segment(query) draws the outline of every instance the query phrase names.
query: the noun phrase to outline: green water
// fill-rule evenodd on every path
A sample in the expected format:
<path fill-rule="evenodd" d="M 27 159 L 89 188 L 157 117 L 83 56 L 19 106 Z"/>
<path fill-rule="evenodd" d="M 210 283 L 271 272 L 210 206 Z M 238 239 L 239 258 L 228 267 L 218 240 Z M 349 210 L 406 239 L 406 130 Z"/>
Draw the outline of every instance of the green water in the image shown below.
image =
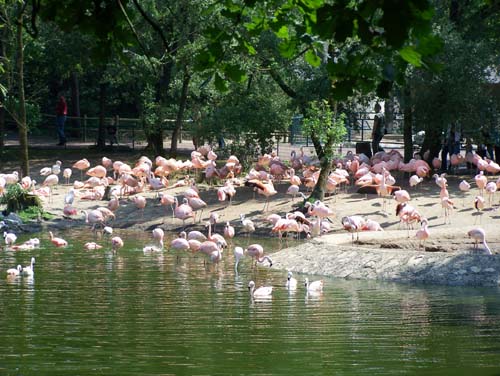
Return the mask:
<path fill-rule="evenodd" d="M 108 247 L 98 251 L 85 251 L 82 246 L 86 231 L 61 234 L 71 243 L 67 249 L 55 249 L 42 233 L 42 247 L 32 251 L 0 251 L 0 375 L 392 375 L 500 375 L 500 299 L 498 290 L 405 285 L 325 279 L 325 292 L 319 296 L 307 296 L 301 284 L 295 293 L 289 294 L 284 287 L 286 273 L 262 268 L 253 269 L 249 259 L 242 260 L 238 276 L 234 272 L 232 250 L 227 250 L 221 264 L 205 266 L 201 256 L 171 252 L 144 254 L 141 247 L 152 241 L 146 233 L 121 232 L 127 246 L 113 254 Z M 36 257 L 35 278 L 5 279 L 5 270 L 18 264 L 28 265 L 32 255 Z M 247 290 L 248 280 L 255 280 L 257 285 L 271 285 L 275 287 L 272 299 L 252 301 Z M 276 239 L 265 244 L 267 248 L 277 248 Z M 253 240 L 242 239 L 240 244 L 245 245 Z M 306 276 L 296 275 L 300 282 Z"/>

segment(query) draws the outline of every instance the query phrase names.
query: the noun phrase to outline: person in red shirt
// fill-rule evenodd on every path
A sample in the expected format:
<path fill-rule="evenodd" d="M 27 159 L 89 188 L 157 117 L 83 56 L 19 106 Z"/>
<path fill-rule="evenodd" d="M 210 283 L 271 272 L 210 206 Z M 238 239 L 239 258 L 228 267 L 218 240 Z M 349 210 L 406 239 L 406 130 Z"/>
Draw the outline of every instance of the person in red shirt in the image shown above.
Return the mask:
<path fill-rule="evenodd" d="M 56 106 L 56 119 L 57 131 L 59 139 L 59 143 L 56 145 L 60 146 L 64 146 L 66 143 L 66 139 L 64 131 L 64 125 L 66 120 L 67 112 L 67 106 L 65 98 L 61 95 L 58 102 Z"/>

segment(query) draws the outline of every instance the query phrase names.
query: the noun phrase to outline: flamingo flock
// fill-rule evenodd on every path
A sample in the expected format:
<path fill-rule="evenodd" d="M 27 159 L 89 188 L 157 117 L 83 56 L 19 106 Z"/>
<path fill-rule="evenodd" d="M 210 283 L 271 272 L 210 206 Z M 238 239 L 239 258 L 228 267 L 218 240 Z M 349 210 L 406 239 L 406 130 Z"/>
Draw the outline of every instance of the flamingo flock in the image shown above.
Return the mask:
<path fill-rule="evenodd" d="M 103 157 L 94 166 L 85 158 L 75 162 L 68 168 L 61 160 L 39 170 L 39 174 L 43 179 L 39 188 L 34 178 L 20 177 L 17 171 L 0 175 L 0 196 L 11 185 L 16 184 L 45 202 L 53 202 L 57 196 L 54 192 L 60 186 L 67 188 L 61 203 L 61 210 L 66 220 L 74 221 L 82 201 L 92 201 L 94 208 L 79 211 L 84 215 L 80 224 L 89 226 L 95 236 L 100 231 L 109 235 L 111 251 L 118 252 L 125 244 L 121 237 L 112 235 L 111 223 L 126 213 L 137 222 L 145 218 L 145 212 L 164 207 L 159 214 L 164 221 L 150 233 L 155 243 L 144 247 L 143 252 L 162 252 L 166 249 L 203 255 L 203 260 L 216 265 L 221 261 L 229 244 L 233 247 L 236 272 L 243 257 L 251 257 L 253 267 L 258 264 L 272 265 L 272 261 L 261 245 L 256 243 L 243 247 L 233 245 L 235 236 L 242 235 L 262 234 L 265 221 L 272 225 L 266 229 L 268 236 L 277 236 L 281 244 L 282 240 L 318 237 L 333 231 L 351 233 L 351 244 L 359 241 L 360 232 L 385 232 L 388 226 L 362 213 L 344 213 L 339 223 L 334 220 L 338 213 L 328 200 L 308 200 L 305 194 L 313 189 L 320 176 L 319 161 L 305 154 L 303 149 L 292 153 L 289 161 L 282 161 L 276 153 L 262 154 L 245 175 L 237 156 L 231 156 L 224 162 L 220 162 L 216 154 L 206 145 L 191 153 L 190 159 L 183 161 L 158 157 L 152 160 L 144 155 L 132 164 Z M 424 181 L 432 178 L 440 191 L 434 203 L 441 206 L 445 225 L 451 224 L 453 216 L 457 215 L 457 206 L 449 190 L 449 180 L 445 174 L 431 174 L 433 170 L 440 168 L 440 160 L 433 159 L 431 165 L 417 157 L 405 163 L 401 154 L 394 150 L 390 152 L 378 152 L 371 158 L 350 152 L 334 160 L 325 185 L 326 196 L 338 197 L 339 192 L 357 190 L 361 200 L 369 194 L 376 195 L 381 216 L 388 217 L 395 212 L 399 225 L 406 229 L 409 238 L 412 229 L 420 250 L 432 236 L 427 208 L 420 206 L 417 199 Z M 456 156 L 450 159 L 453 167 L 468 162 L 473 163 L 479 171 L 472 181 L 463 180 L 456 186 L 464 195 L 477 189 L 474 202 L 469 204 L 474 217 L 481 219 L 486 209 L 494 210 L 496 192 L 500 186 L 500 179 L 492 180 L 488 177 L 500 173 L 500 166 L 475 154 L 466 158 Z M 256 201 L 260 195 L 265 203 L 259 213 L 265 214 L 265 220 L 241 211 L 239 220 L 223 218 L 228 206 L 235 206 L 241 191 L 252 191 Z M 16 245 L 16 234 L 4 232 L 5 249 L 29 250 L 40 245 L 32 241 Z M 485 230 L 480 227 L 466 233 L 474 242 L 474 249 L 481 243 L 489 254 L 493 253 L 487 244 Z M 161 226 L 167 223 L 181 225 L 182 229 L 174 239 L 165 246 L 164 241 L 165 233 Z M 293 203 L 297 196 L 302 197 L 302 204 L 287 213 L 279 210 L 285 197 L 290 197 Z M 57 248 L 68 247 L 68 242 L 49 231 L 50 243 Z M 306 278 L 305 285 L 307 291 L 321 291 L 323 284 L 316 281 L 310 283 Z M 34 265 L 9 269 L 12 275 L 32 272 Z M 252 296 L 271 295 L 272 289 L 261 290 L 249 285 Z M 84 249 L 91 251 L 107 248 L 95 242 L 84 243 Z M 286 288 L 292 290 L 297 289 L 297 282 L 289 272 Z M 201 192 L 195 181 L 205 179 L 210 185 Z M 200 223 L 206 223 L 207 234 L 190 228 Z M 216 224 L 221 220 L 224 225 L 223 234 L 216 233 Z M 74 170 L 80 170 L 80 180 L 72 180 Z M 395 211 L 387 210 L 394 199 Z M 407 181 L 402 180 L 404 172 L 410 176 Z M 216 200 L 208 200 L 212 191 Z M 421 229 L 413 229 L 419 223 Z M 64 183 L 59 178 L 62 172 Z"/>

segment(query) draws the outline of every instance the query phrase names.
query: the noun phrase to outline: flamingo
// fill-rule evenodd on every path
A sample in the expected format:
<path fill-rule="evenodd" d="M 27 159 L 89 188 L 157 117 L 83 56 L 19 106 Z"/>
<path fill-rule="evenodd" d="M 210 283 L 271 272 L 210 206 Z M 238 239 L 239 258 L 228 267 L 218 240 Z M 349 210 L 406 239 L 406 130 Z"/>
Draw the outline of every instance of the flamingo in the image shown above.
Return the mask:
<path fill-rule="evenodd" d="M 464 193 L 464 194 L 469 191 L 471 186 L 470 185 L 466 180 L 462 180 L 459 184 L 459 187 L 460 191 Z M 463 200 L 463 205 L 461 206 L 464 206 L 464 202 L 465 198 Z"/>
<path fill-rule="evenodd" d="M 11 246 L 16 242 L 17 238 L 17 236 L 13 233 L 9 233 L 5 232 L 3 233 L 4 241 L 7 247 Z"/>
<path fill-rule="evenodd" d="M 444 209 L 445 223 L 446 224 L 448 218 L 448 220 L 451 225 L 451 222 L 450 215 L 454 207 L 454 205 L 453 201 L 450 200 L 449 197 L 443 197 L 441 201 L 442 208 Z"/>
<path fill-rule="evenodd" d="M 229 221 L 227 221 L 225 226 L 224 229 L 224 237 L 231 239 L 234 238 L 235 234 L 235 230 L 233 226 L 231 226 Z"/>
<path fill-rule="evenodd" d="M 262 263 L 267 260 L 270 268 L 272 265 L 272 261 L 270 257 L 265 255 L 264 256 L 264 251 L 263 247 L 259 244 L 252 244 L 247 247 L 246 252 L 249 256 L 255 259 L 255 266 L 258 261 L 258 263 Z"/>
<path fill-rule="evenodd" d="M 111 239 L 112 248 L 113 252 L 117 252 L 116 251 L 124 246 L 124 243 L 120 236 L 116 236 Z"/>
<path fill-rule="evenodd" d="M 496 182 L 495 182 L 491 181 L 493 182 L 488 182 L 485 187 L 486 194 L 488 195 L 488 200 L 490 208 L 492 205 L 494 195 L 497 190 L 497 186 Z"/>
<path fill-rule="evenodd" d="M 177 218 L 183 221 L 183 227 L 185 227 L 185 223 L 186 219 L 191 218 L 193 218 L 193 224 L 195 221 L 195 214 L 193 211 L 192 207 L 188 204 L 188 200 L 185 198 L 183 198 L 183 204 L 179 205 L 178 202 L 177 197 L 175 197 L 175 203 L 176 205 L 174 210 L 174 214 L 175 218 Z"/>
<path fill-rule="evenodd" d="M 159 192 L 158 195 L 159 201 L 160 199 L 160 204 L 163 206 L 169 205 L 172 211 L 172 218 L 174 218 L 174 205 L 176 202 L 176 198 L 172 195 L 166 194 L 163 192 Z"/>
<path fill-rule="evenodd" d="M 308 293 L 321 292 L 323 291 L 323 287 L 324 283 L 323 280 L 318 280 L 311 282 L 309 282 L 309 280 L 306 276 L 305 281 L 305 283 L 304 284 Z"/>
<path fill-rule="evenodd" d="M 47 176 L 42 184 L 42 186 L 47 186 L 49 190 L 49 202 L 51 201 L 52 195 L 52 191 L 51 187 L 58 184 L 59 180 L 58 176 L 54 174 L 50 174 L 52 175 Z"/>
<path fill-rule="evenodd" d="M 83 171 L 89 168 L 90 167 L 90 163 L 87 159 L 83 158 L 84 159 L 79 160 L 73 164 L 73 168 L 80 170 L 81 174 L 81 180 L 83 180 Z"/>
<path fill-rule="evenodd" d="M 153 228 L 152 234 L 153 238 L 159 243 L 161 251 L 164 247 L 164 241 L 163 243 L 164 235 L 164 230 L 158 227 L 154 229 Z"/>
<path fill-rule="evenodd" d="M 292 272 L 290 271 L 289 271 L 287 276 L 287 280 L 285 286 L 288 290 L 296 290 L 297 286 L 297 280 L 292 276 Z"/>
<path fill-rule="evenodd" d="M 18 264 L 16 268 L 13 268 L 7 269 L 6 274 L 7 272 L 7 277 L 11 277 L 9 278 L 21 276 L 22 270 L 22 266 Z"/>
<path fill-rule="evenodd" d="M 144 209 L 146 205 L 146 199 L 145 197 L 141 195 L 136 195 L 138 196 L 134 196 L 133 200 L 136 206 L 141 212 L 141 218 L 143 218 L 144 214 Z"/>
<path fill-rule="evenodd" d="M 85 250 L 97 250 L 102 248 L 104 247 L 94 242 L 86 242 L 83 247 L 84 247 Z"/>
<path fill-rule="evenodd" d="M 190 249 L 190 245 L 187 239 L 186 238 L 186 231 L 181 231 L 183 232 L 179 233 L 179 237 L 172 240 L 170 244 L 170 249 L 179 250 L 186 250 Z"/>
<path fill-rule="evenodd" d="M 273 287 L 271 286 L 262 286 L 256 289 L 255 287 L 255 283 L 254 281 L 250 281 L 248 285 L 248 287 L 251 296 L 256 298 L 261 297 L 271 297 L 273 289 Z"/>
<path fill-rule="evenodd" d="M 256 231 L 254 223 L 250 219 L 246 219 L 244 214 L 240 214 L 240 219 L 243 227 L 241 232 L 243 232 L 247 234 L 248 237 L 252 233 Z"/>
<path fill-rule="evenodd" d="M 365 219 L 363 217 L 354 215 L 356 216 L 347 216 L 342 218 L 341 221 L 342 225 L 344 229 L 351 233 L 352 237 L 351 235 L 352 244 L 354 244 L 354 232 L 356 232 L 357 236 L 357 241 L 359 241 L 359 233 L 365 225 L 366 223 Z"/>
<path fill-rule="evenodd" d="M 187 235 L 187 239 L 190 240 L 194 239 L 202 242 L 207 240 L 207 238 L 202 232 L 195 230 L 191 230 Z"/>
<path fill-rule="evenodd" d="M 244 257 L 244 251 L 242 247 L 237 246 L 238 247 L 235 247 L 233 252 L 234 254 L 235 262 L 235 266 L 234 266 L 236 274 L 238 271 L 238 265 L 242 257 Z"/>
<path fill-rule="evenodd" d="M 429 238 L 430 234 L 430 232 L 428 228 L 428 221 L 426 218 L 422 218 L 421 223 L 421 229 L 417 231 L 416 236 L 416 237 L 419 241 L 419 249 L 422 245 L 424 249 L 425 251 L 425 241 Z"/>
<path fill-rule="evenodd" d="M 409 183 L 411 187 L 415 187 L 416 186 L 423 181 L 423 178 L 416 175 L 412 175 L 409 179 Z"/>
<path fill-rule="evenodd" d="M 272 182 L 272 181 L 265 183 L 262 182 L 254 179 L 255 180 L 249 180 L 245 182 L 245 186 L 248 186 L 256 188 L 258 193 L 265 196 L 266 198 L 266 202 L 264 206 L 263 211 L 264 213 L 268 208 L 269 210 L 269 198 L 277 193 Z"/>
<path fill-rule="evenodd" d="M 66 247 L 68 244 L 68 242 L 62 238 L 54 237 L 53 233 L 50 230 L 49 233 L 51 243 L 57 247 Z"/>
<path fill-rule="evenodd" d="M 90 212 L 86 210 L 82 210 L 81 213 L 84 214 L 85 218 L 85 223 L 89 223 L 93 225 L 92 226 L 91 228 L 93 232 L 96 229 L 97 225 L 104 227 L 104 223 L 105 221 L 103 213 L 99 210 L 95 209 L 90 211 Z"/>
<path fill-rule="evenodd" d="M 198 197 L 189 197 L 187 198 L 188 202 L 188 205 L 191 206 L 195 216 L 194 218 L 194 222 L 196 222 L 196 218 L 195 220 L 196 215 L 195 211 L 200 211 L 200 216 L 198 221 L 200 223 L 204 208 L 207 207 L 207 203 L 205 201 Z"/>
<path fill-rule="evenodd" d="M 31 264 L 22 268 L 22 275 L 25 276 L 31 277 L 34 276 L 34 269 L 35 261 L 35 257 L 31 257 L 30 263 Z"/>
<path fill-rule="evenodd" d="M 468 234 L 469 238 L 473 238 L 475 243 L 474 244 L 474 249 L 478 249 L 478 243 L 481 242 L 487 250 L 488 254 L 492 255 L 493 254 L 491 250 L 488 246 L 486 242 L 486 237 L 484 229 L 480 228 L 475 228 L 469 231 L 468 230 Z"/>
<path fill-rule="evenodd" d="M 481 196 L 476 196 L 474 200 L 474 206 L 477 211 L 476 213 L 479 213 L 476 215 L 479 215 L 480 221 L 481 222 L 482 215 L 482 211 L 484 208 L 484 198 Z"/>
<path fill-rule="evenodd" d="M 480 192 L 478 193 L 482 196 L 487 183 L 487 177 L 485 176 L 483 171 L 479 171 L 481 172 L 474 177 L 476 184 Z"/>

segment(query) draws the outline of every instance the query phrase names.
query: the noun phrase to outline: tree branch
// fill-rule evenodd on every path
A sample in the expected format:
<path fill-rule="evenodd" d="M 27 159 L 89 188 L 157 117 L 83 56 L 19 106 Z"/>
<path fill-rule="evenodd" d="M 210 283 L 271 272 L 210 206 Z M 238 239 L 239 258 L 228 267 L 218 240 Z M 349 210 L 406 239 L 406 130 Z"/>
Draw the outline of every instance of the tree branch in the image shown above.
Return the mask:
<path fill-rule="evenodd" d="M 166 50 L 170 52 L 170 47 L 164 34 L 163 31 L 159 25 L 151 18 L 149 16 L 140 5 L 141 4 L 138 4 L 137 0 L 133 0 L 133 2 L 143 18 L 144 18 L 158 34 L 162 41 Z"/>

